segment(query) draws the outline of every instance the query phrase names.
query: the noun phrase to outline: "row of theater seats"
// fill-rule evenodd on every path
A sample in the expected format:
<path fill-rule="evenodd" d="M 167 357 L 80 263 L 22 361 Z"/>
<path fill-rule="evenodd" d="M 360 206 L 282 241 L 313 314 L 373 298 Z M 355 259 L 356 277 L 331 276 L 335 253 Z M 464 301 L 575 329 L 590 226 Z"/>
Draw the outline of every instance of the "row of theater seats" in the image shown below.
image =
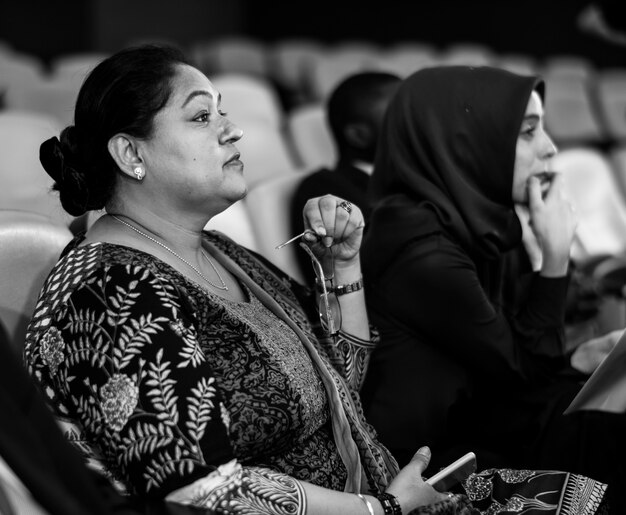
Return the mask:
<path fill-rule="evenodd" d="M 549 55 L 542 59 L 523 54 L 501 54 L 482 44 L 473 42 L 455 43 L 443 48 L 421 41 L 406 41 L 384 46 L 368 41 L 348 40 L 331 44 L 311 39 L 285 39 L 270 43 L 241 36 L 233 36 L 200 41 L 182 48 L 191 61 L 217 82 L 236 122 L 247 123 L 251 120 L 269 122 L 283 130 L 295 107 L 321 106 L 337 83 L 351 73 L 362 70 L 384 70 L 393 72 L 403 77 L 420 68 L 440 64 L 492 65 L 523 73 L 541 73 L 548 83 L 548 94 L 546 99 L 547 125 L 557 142 L 564 144 L 594 143 L 599 144 L 626 141 L 626 68 L 598 69 L 589 59 L 579 55 Z M 46 65 L 34 56 L 7 49 L 0 46 L 0 86 L 6 107 L 41 111 L 57 117 L 62 125 L 70 124 L 77 91 L 87 71 L 108 54 L 88 52 L 58 56 Z"/>

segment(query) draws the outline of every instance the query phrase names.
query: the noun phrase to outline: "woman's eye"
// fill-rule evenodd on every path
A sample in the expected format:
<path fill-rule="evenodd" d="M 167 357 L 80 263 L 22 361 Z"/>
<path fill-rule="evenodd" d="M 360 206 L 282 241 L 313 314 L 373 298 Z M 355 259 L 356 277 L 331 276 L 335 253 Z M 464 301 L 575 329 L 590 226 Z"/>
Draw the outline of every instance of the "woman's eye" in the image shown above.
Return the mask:
<path fill-rule="evenodd" d="M 536 128 L 535 126 L 531 126 L 522 131 L 522 134 L 526 136 L 531 137 L 535 134 Z"/>
<path fill-rule="evenodd" d="M 221 116 L 227 116 L 228 113 L 224 111 L 220 110 L 218 110 L 218 112 L 220 115 Z"/>
<path fill-rule="evenodd" d="M 195 121 L 206 123 L 209 119 L 209 113 L 207 112 L 203 112 L 195 117 L 194 120 Z"/>

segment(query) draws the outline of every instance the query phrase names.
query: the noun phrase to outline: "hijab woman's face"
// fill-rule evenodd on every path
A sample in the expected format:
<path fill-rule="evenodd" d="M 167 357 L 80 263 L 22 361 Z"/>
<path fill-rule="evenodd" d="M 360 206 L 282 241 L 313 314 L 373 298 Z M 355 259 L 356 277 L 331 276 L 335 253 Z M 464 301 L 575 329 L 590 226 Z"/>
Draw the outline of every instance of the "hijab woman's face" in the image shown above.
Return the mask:
<path fill-rule="evenodd" d="M 512 192 L 513 202 L 521 204 L 527 204 L 528 200 L 527 186 L 528 180 L 531 176 L 537 176 L 541 179 L 542 190 L 544 194 L 550 187 L 550 177 L 547 173 L 549 160 L 558 151 L 552 140 L 545 131 L 543 122 L 544 114 L 542 102 L 538 93 L 533 91 L 529 100 L 517 140 Z"/>

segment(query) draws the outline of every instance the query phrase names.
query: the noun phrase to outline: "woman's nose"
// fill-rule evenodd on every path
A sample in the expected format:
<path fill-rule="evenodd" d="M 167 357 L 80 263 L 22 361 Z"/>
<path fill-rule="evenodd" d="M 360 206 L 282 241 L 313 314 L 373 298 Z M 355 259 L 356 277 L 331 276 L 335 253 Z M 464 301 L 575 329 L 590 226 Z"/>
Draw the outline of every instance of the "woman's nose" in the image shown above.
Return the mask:
<path fill-rule="evenodd" d="M 242 138 L 243 134 L 243 130 L 233 123 L 227 120 L 227 124 L 222 134 L 224 139 L 222 140 L 235 142 Z"/>
<path fill-rule="evenodd" d="M 557 146 L 556 145 L 552 139 L 546 134 L 545 148 L 544 153 L 544 157 L 548 159 L 552 157 L 557 154 L 558 150 Z"/>

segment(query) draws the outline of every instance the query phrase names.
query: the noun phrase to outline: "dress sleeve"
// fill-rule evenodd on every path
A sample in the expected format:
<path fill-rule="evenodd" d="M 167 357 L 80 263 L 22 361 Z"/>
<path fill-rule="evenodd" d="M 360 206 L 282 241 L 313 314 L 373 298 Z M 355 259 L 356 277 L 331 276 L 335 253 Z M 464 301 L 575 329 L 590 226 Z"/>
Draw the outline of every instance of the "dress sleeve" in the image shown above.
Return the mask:
<path fill-rule="evenodd" d="M 269 513 L 282 513 L 272 505 L 283 502 L 296 509 L 288 513 L 297 513 L 305 503 L 301 486 L 293 478 L 270 471 L 264 475 L 237 464 L 228 434 L 229 418 L 213 373 L 203 353 L 196 329 L 196 318 L 191 304 L 176 287 L 144 266 L 116 265 L 99 269 L 76 287 L 63 305 L 59 306 L 27 357 L 29 368 L 61 414 L 78 422 L 89 442 L 100 451 L 107 467 L 137 495 L 161 498 L 211 474 L 220 474 L 226 463 L 237 469 L 236 480 L 224 482 L 217 495 L 204 499 L 192 499 L 193 503 L 222 512 L 232 513 L 226 507 L 233 503 L 266 504 Z"/>
<path fill-rule="evenodd" d="M 562 331 L 562 311 L 567 285 L 567 280 L 539 278 L 532 284 L 525 305 L 512 317 L 491 302 L 480 282 L 474 263 L 460 248 L 440 235 L 426 240 L 415 242 L 404 250 L 401 257 L 394 264 L 385 280 L 388 287 L 379 302 L 385 303 L 387 312 L 402 326 L 419 339 L 435 342 L 440 349 L 463 362 L 478 373 L 491 377 L 495 381 L 528 381 L 546 377 L 555 369 L 564 365 L 562 356 L 553 358 L 552 348 L 561 345 Z"/>

